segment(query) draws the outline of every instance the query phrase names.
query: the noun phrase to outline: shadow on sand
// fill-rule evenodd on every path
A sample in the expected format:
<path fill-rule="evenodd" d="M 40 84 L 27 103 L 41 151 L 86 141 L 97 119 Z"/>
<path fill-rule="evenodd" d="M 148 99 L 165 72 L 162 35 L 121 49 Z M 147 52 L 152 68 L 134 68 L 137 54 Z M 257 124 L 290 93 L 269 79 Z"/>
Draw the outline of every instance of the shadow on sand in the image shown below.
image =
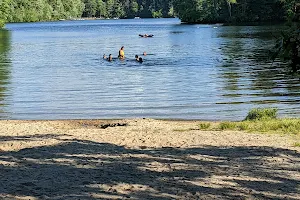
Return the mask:
<path fill-rule="evenodd" d="M 300 182 L 299 161 L 300 155 L 295 151 L 285 149 L 266 147 L 229 147 L 209 146 L 190 148 L 144 148 L 132 149 L 107 143 L 99 143 L 82 140 L 71 140 L 57 138 L 61 143 L 57 145 L 23 149 L 16 152 L 0 152 L 0 161 L 5 164 L 0 165 L 0 198 L 21 197 L 27 196 L 39 199 L 142 199 L 299 199 L 299 188 Z M 0 137 L 0 142 L 4 141 L 25 140 L 23 141 L 57 137 L 56 135 L 33 135 L 29 137 Z"/>

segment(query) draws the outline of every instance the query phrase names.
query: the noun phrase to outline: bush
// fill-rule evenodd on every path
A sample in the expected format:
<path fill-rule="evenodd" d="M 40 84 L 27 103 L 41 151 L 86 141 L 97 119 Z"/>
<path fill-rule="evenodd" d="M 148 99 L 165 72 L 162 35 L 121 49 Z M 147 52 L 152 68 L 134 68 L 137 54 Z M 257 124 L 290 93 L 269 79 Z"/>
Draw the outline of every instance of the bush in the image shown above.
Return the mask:
<path fill-rule="evenodd" d="M 255 108 L 250 110 L 245 120 L 259 120 L 276 119 L 277 117 L 277 113 L 278 109 L 276 108 Z"/>

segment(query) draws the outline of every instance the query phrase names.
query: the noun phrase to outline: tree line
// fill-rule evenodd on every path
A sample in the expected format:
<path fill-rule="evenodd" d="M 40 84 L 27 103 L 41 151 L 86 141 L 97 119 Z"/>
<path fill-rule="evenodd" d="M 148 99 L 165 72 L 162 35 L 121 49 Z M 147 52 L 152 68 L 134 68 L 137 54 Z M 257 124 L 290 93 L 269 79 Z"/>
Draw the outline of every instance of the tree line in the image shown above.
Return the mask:
<path fill-rule="evenodd" d="M 296 21 L 300 21 L 300 4 L 299 0 L 174 0 L 173 3 L 174 9 L 177 15 L 183 22 L 192 23 L 205 23 L 228 22 L 238 23 L 241 22 L 253 22 L 280 21 L 284 21 L 291 18 Z"/>
<path fill-rule="evenodd" d="M 5 22 L 24 22 L 47 21 L 63 19 L 69 19 L 83 17 L 115 18 L 126 18 L 141 17 L 145 18 L 158 17 L 169 17 L 173 15 L 171 0 L 0 0 L 0 27 L 4 25 Z"/>
<path fill-rule="evenodd" d="M 140 17 L 144 18 L 167 17 L 173 16 L 172 7 L 172 0 L 83 0 L 85 7 L 82 16 L 85 17 L 93 17 L 114 18 L 114 17 L 121 18 L 129 18 Z"/>
<path fill-rule="evenodd" d="M 238 22 L 247 22 L 282 21 L 292 17 L 299 21 L 300 15 L 299 16 L 300 4 L 297 0 L 0 0 L 0 26 L 7 22 L 23 22 L 46 21 L 84 17 L 115 18 L 129 18 L 140 17 L 144 18 L 167 17 L 178 16 L 183 22 L 194 23 Z"/>

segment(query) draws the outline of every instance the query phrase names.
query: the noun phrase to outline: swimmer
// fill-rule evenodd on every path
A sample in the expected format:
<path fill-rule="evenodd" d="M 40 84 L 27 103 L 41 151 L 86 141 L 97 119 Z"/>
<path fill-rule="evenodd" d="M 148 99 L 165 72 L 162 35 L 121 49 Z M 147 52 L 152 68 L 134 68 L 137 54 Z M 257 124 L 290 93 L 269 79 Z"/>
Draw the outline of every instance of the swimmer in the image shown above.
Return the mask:
<path fill-rule="evenodd" d="M 135 55 L 135 60 L 138 61 L 139 61 L 139 56 L 137 55 Z"/>
<path fill-rule="evenodd" d="M 110 53 L 109 56 L 107 59 L 109 62 L 113 60 L 112 55 Z"/>
<path fill-rule="evenodd" d="M 106 55 L 104 53 L 103 58 L 103 59 L 107 59 Z"/>
<path fill-rule="evenodd" d="M 143 61 L 142 57 L 139 57 L 139 58 L 138 62 L 143 63 Z"/>
<path fill-rule="evenodd" d="M 119 53 L 118 58 L 123 59 L 125 58 L 124 47 L 123 45 L 119 51 Z"/>

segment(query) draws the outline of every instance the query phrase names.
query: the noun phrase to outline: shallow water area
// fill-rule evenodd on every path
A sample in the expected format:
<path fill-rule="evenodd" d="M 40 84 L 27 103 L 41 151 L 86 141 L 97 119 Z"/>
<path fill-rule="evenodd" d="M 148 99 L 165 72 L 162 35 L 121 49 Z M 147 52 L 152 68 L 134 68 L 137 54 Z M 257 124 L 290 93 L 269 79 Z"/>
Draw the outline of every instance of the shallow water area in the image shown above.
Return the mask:
<path fill-rule="evenodd" d="M 181 24 L 178 19 L 134 19 L 130 20 L 93 20 L 6 24 L 6 30 L 0 31 L 0 119 L 65 119 L 130 118 L 198 119 L 207 120 L 242 120 L 252 107 L 278 107 L 280 116 L 300 117 L 300 83 L 298 78 L 288 74 L 283 63 L 268 61 L 267 54 L 275 39 L 274 35 L 279 34 L 284 27 L 280 25 L 250 26 L 194 25 Z M 126 60 L 121 61 L 116 58 L 121 45 L 125 47 Z M 103 54 L 112 54 L 114 59 L 111 63 L 102 58 Z M 133 59 L 136 54 L 143 57 L 144 63 L 139 63 Z M 152 38 L 141 38 L 138 34 L 154 34 Z M 146 57 L 141 54 L 147 52 Z"/>

